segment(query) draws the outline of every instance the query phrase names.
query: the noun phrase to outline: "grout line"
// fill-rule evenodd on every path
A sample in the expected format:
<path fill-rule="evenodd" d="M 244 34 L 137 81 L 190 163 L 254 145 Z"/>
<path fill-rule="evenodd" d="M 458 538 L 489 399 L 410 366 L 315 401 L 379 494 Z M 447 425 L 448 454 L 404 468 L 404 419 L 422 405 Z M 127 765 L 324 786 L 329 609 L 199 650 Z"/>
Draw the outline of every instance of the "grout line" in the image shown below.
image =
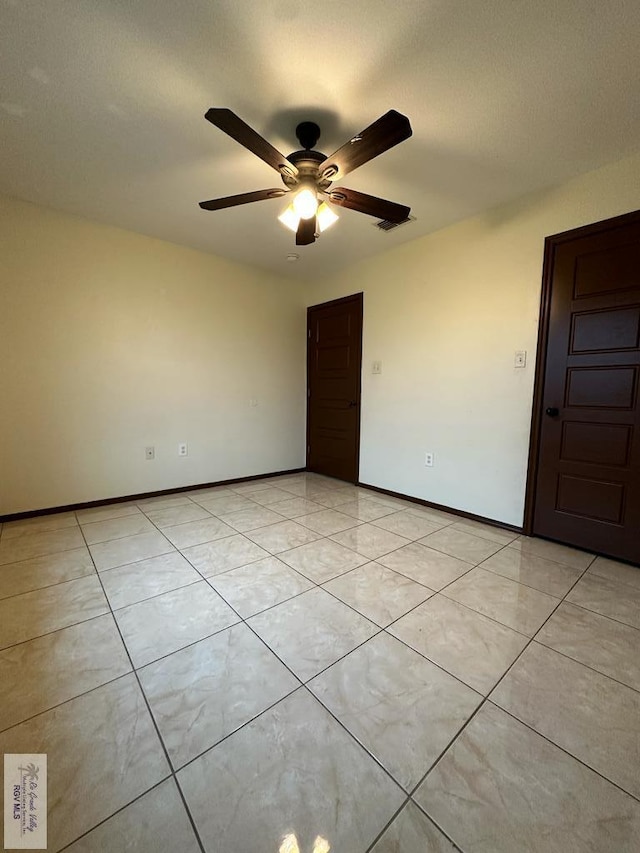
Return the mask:
<path fill-rule="evenodd" d="M 121 813 L 131 805 L 138 801 L 151 792 L 166 782 L 170 780 L 171 776 L 167 776 L 123 806 L 119 808 L 111 814 L 73 840 L 58 851 L 56 853 L 63 853 L 68 850 L 79 841 L 83 839 L 96 829 L 109 821 L 113 817 Z"/>
<path fill-rule="evenodd" d="M 486 702 L 506 714 L 554 747 L 556 748 L 575 761 L 616 788 L 623 793 L 640 803 L 640 796 L 630 792 L 595 768 L 584 760 L 572 753 L 565 747 L 557 743 L 509 710 L 502 707 L 487 697 Z"/>
<path fill-rule="evenodd" d="M 268 708 L 261 711 L 249 720 L 247 721 L 241 726 L 236 729 L 232 732 L 227 735 L 215 744 L 214 744 L 206 749 L 203 753 L 201 753 L 193 759 L 192 759 L 184 765 L 178 769 L 180 770 L 187 766 L 189 764 L 196 760 L 207 752 L 214 748 L 220 743 L 224 740 L 236 733 L 246 725 L 254 721 L 264 713 L 272 708 L 280 702 L 289 697 L 298 690 L 300 689 L 300 686 L 304 687 L 310 695 L 314 697 L 315 700 L 319 702 L 322 706 L 338 723 L 358 744 L 367 754 L 368 755 L 376 762 L 393 781 L 396 786 L 400 787 L 400 790 L 404 790 L 402 788 L 392 775 L 382 765 L 369 751 L 364 745 L 360 743 L 360 742 L 347 728 L 331 711 L 327 708 L 326 707 L 318 697 L 313 693 L 308 685 L 310 681 L 311 681 L 321 675 L 336 664 L 343 660 L 345 658 L 353 652 L 365 645 L 367 642 L 380 634 L 388 632 L 387 631 L 387 629 L 397 622 L 413 610 L 417 609 L 419 607 L 426 602 L 423 602 L 425 601 L 418 603 L 415 607 L 408 611 L 385 627 L 381 628 L 380 627 L 370 620 L 365 615 L 361 613 L 353 607 L 346 602 L 345 602 L 340 599 L 329 590 L 325 589 L 324 585 L 322 584 L 328 583 L 332 580 L 336 579 L 335 578 L 331 578 L 324 581 L 320 582 L 315 581 L 313 578 L 308 578 L 304 573 L 285 563 L 283 562 L 285 561 L 280 559 L 283 554 L 289 553 L 291 551 L 296 550 L 296 548 L 291 549 L 287 549 L 287 550 L 278 554 L 274 554 L 268 553 L 268 557 L 272 557 L 276 559 L 278 559 L 286 565 L 287 567 L 306 579 L 307 580 L 313 584 L 313 585 L 309 590 L 305 590 L 304 592 L 298 593 L 297 594 L 282 602 L 279 602 L 261 611 L 258 612 L 260 613 L 264 613 L 271 609 L 272 609 L 286 602 L 290 601 L 294 598 L 298 597 L 306 592 L 310 592 L 312 589 L 317 588 L 322 589 L 343 605 L 347 607 L 359 616 L 366 619 L 370 622 L 375 625 L 375 627 L 379 628 L 381 629 L 377 631 L 369 637 L 368 637 L 361 643 L 346 653 L 335 661 L 334 661 L 326 667 L 319 672 L 315 674 L 309 679 L 308 678 L 307 682 L 302 682 L 302 681 L 288 665 L 284 663 L 284 662 L 279 656 L 266 642 L 252 627 L 253 626 L 249 625 L 247 620 L 253 618 L 253 616 L 258 615 L 256 612 L 256 614 L 252 614 L 252 616 L 246 618 L 246 619 L 240 616 L 237 612 L 226 600 L 223 595 L 220 594 L 214 587 L 211 579 L 223 574 L 233 571 L 236 569 L 244 567 L 246 565 L 251 565 L 265 558 L 261 557 L 256 560 L 250 561 L 246 564 L 242 564 L 242 566 L 239 566 L 233 567 L 222 572 L 212 575 L 206 576 L 202 574 L 202 571 L 195 566 L 191 562 L 181 551 L 180 549 L 176 548 L 175 547 L 175 551 L 177 551 L 181 556 L 184 559 L 191 565 L 192 565 L 194 569 L 200 576 L 202 580 L 206 581 L 209 586 L 219 595 L 222 600 L 226 602 L 228 606 L 230 606 L 233 611 L 238 615 L 239 622 L 233 623 L 236 625 L 241 624 L 246 625 L 259 640 L 280 662 L 294 677 L 299 683 L 299 686 L 295 688 L 287 694 L 279 699 L 271 705 Z M 181 789 L 176 777 L 176 772 L 179 772 L 174 770 L 173 771 L 173 766 L 170 761 L 168 753 L 164 744 L 164 742 L 158 728 L 150 706 L 141 684 L 141 683 L 138 676 L 138 670 L 133 666 L 133 662 L 130 657 L 128 649 L 120 631 L 117 621 L 114 617 L 114 611 L 104 590 L 104 585 L 103 585 L 101 577 L 100 578 L 101 573 L 96 570 L 96 573 L 99 579 L 102 588 L 106 598 L 112 618 L 114 618 L 114 622 L 119 633 L 124 646 L 132 666 L 132 672 L 135 674 L 138 685 L 141 691 L 143 696 L 155 728 L 161 743 L 166 756 L 167 757 L 168 765 L 171 771 L 171 776 L 173 776 L 176 782 L 178 789 L 179 792 L 185 806 L 188 815 L 195 833 L 196 833 L 196 837 L 201 848 L 204 852 L 204 848 L 202 847 L 202 843 L 199 837 L 199 835 L 196 829 L 195 824 L 192 817 Z M 488 696 L 484 696 L 477 691 L 473 691 L 476 692 L 481 698 L 481 700 L 477 708 L 465 723 L 457 732 L 456 734 L 438 757 L 432 764 L 424 775 L 419 781 L 417 785 L 412 789 L 410 796 L 406 799 L 398 810 L 387 824 L 380 834 L 377 837 L 367 850 L 371 850 L 377 841 L 382 835 L 386 830 L 387 827 L 392 823 L 395 818 L 402 810 L 407 804 L 411 799 L 412 803 L 414 801 L 411 798 L 417 789 L 424 781 L 428 775 L 433 769 L 436 765 L 439 762 L 446 752 L 457 738 L 459 737 L 466 727 L 479 711 L 483 706 L 484 708 L 485 703 L 490 702 L 490 704 L 494 705 L 496 704 L 490 701 L 492 700 L 489 700 Z M 571 587 L 565 594 L 563 598 L 559 599 L 558 600 L 557 604 L 547 618 L 532 637 L 528 638 L 527 637 L 528 641 L 520 653 L 516 657 L 512 663 L 498 680 L 490 692 L 491 693 L 493 692 L 510 671 L 515 664 L 519 659 L 520 657 L 529 646 L 535 639 L 535 638 L 542 629 L 544 626 L 555 613 L 559 606 L 564 602 L 571 591 L 574 587 L 582 578 L 588 569 L 589 567 L 588 565 L 582 572 Z M 390 569 L 390 570 L 403 577 L 407 577 L 408 579 L 414 581 L 412 582 L 417 583 L 422 586 L 426 589 L 432 591 L 433 595 L 429 597 L 426 601 L 441 593 L 449 586 L 454 583 L 462 577 L 463 577 L 467 574 L 473 570 L 471 569 L 473 569 L 478 567 L 482 565 L 479 562 L 478 564 L 470 565 L 468 570 L 463 573 L 464 574 L 460 576 L 451 581 L 447 584 L 440 590 L 435 591 L 431 590 L 431 588 L 426 586 L 426 585 L 419 582 L 420 581 L 415 581 L 415 579 L 405 575 L 403 575 L 403 573 L 399 571 L 394 569 Z M 455 679 L 465 686 L 468 689 L 474 690 L 474 688 L 472 688 L 468 685 L 463 682 L 459 679 L 458 679 L 442 667 L 441 667 L 433 661 L 432 661 L 425 655 L 421 653 L 417 650 L 410 646 L 406 643 L 404 643 L 404 645 L 411 649 L 414 652 L 419 654 L 433 665 L 438 666 L 438 668 L 445 672 L 451 677 Z M 525 722 L 524 724 L 521 720 L 518 720 L 521 724 L 525 725 L 541 737 L 542 737 L 558 748 L 565 752 L 569 755 L 575 760 L 576 760 L 580 763 L 584 764 L 584 762 L 569 753 L 561 747 L 556 744 L 552 741 L 547 738 L 543 735 L 542 735 L 530 726 L 528 726 Z M 207 639 L 207 637 L 194 641 L 193 643 L 186 645 L 188 646 L 183 646 L 179 649 L 174 650 L 174 651 L 169 653 L 162 658 L 156 659 L 156 661 L 150 662 L 139 668 L 140 669 L 144 668 L 144 666 L 146 666 L 152 663 L 155 663 L 157 660 L 161 660 L 165 657 L 168 657 L 183 649 L 202 641 L 202 640 Z M 361 565 L 366 565 L 367 563 L 374 562 L 379 558 L 372 559 L 368 558 L 365 558 L 365 555 L 360 554 L 359 552 L 355 551 L 347 546 L 343 545 L 341 544 L 343 543 L 335 543 L 341 545 L 341 547 L 346 548 L 354 553 L 358 554 L 358 557 L 361 557 L 365 559 L 365 563 Z M 229 535 L 239 535 L 251 542 L 253 541 L 245 534 L 250 533 L 254 531 L 247 531 L 243 532 L 234 530 L 232 534 Z M 321 537 L 313 541 L 315 542 L 328 541 L 335 541 L 330 538 L 330 536 L 319 536 Z M 504 627 L 510 628 L 508 629 L 511 630 L 515 630 L 509 626 L 505 626 L 501 623 L 496 620 L 494 620 L 484 614 L 478 614 L 480 615 L 491 620 Z M 428 813 L 421 807 L 416 803 L 415 805 L 416 805 L 420 808 L 423 813 L 427 814 L 428 819 L 433 822 L 437 827 L 438 825 Z M 353 567 L 355 568 L 350 568 L 341 573 L 334 577 L 341 577 L 359 567 Z M 134 561 L 134 563 L 124 564 L 122 565 L 124 566 L 112 567 L 113 568 L 121 568 L 125 566 L 135 565 L 136 562 L 142 562 L 146 559 L 150 559 L 149 558 L 145 558 L 142 560 L 138 561 Z M 301 498 L 306 500 L 310 500 L 310 499 L 303 496 L 292 494 L 290 499 L 294 499 Z M 226 627 L 219 630 L 221 631 L 217 631 L 210 635 L 208 636 L 213 636 L 218 633 L 221 633 L 222 631 L 229 630 L 229 628 L 234 626 L 228 626 Z M 323 509 L 330 509 L 340 512 L 339 507 L 333 507 L 329 508 L 323 507 L 316 511 L 320 511 Z M 374 526 L 378 526 L 371 522 L 362 522 L 358 519 L 358 524 L 354 525 L 354 528 L 350 528 L 350 529 L 354 529 L 355 527 L 359 526 L 359 523 L 368 523 L 373 525 Z M 152 790 L 160 784 L 170 777 L 166 777 L 151 788 L 148 790 Z M 256 504 L 256 505 L 264 509 L 269 509 L 269 506 L 265 507 L 264 505 L 259 504 L 255 501 L 252 502 Z M 602 778 L 614 785 L 616 787 L 620 787 L 613 782 L 606 777 L 602 776 Z M 592 671 L 596 672 L 604 677 L 611 678 L 611 676 L 609 676 L 603 673 L 600 673 L 597 669 Z M 388 515 L 392 514 L 397 511 L 402 511 L 403 507 L 398 509 L 392 509 Z M 512 543 L 506 543 L 502 546 L 503 547 L 498 549 L 497 553 L 504 548 L 509 546 Z M 598 775 L 603 775 L 601 774 L 600 774 L 588 765 L 584 765 L 587 767 Z M 226 538 L 230 538 L 228 537 L 222 537 L 221 539 L 215 540 L 210 540 L 213 542 L 222 541 Z M 404 544 L 393 550 L 396 551 L 407 546 Z M 151 596 L 148 598 L 154 598 L 166 593 L 159 593 L 156 595 Z M 592 669 L 592 667 L 590 667 L 586 664 L 582 664 L 582 662 L 578 661 L 576 662 L 587 667 L 587 668 Z M 503 709 L 500 710 L 502 710 L 506 713 L 510 714 L 514 719 L 518 719 L 518 718 Z M 391 634 L 386 635 L 391 636 L 395 639 L 401 642 L 403 642 L 398 638 Z M 519 583 L 519 581 L 513 581 L 513 579 L 509 578 L 505 578 L 506 580 L 510 580 L 514 583 Z M 288 521 L 294 521 L 295 523 L 295 519 L 288 519 L 283 517 L 283 520 Z M 121 676 L 117 677 L 120 678 L 125 677 L 125 675 L 129 675 L 132 673 L 126 673 Z M 466 608 L 468 609 L 472 612 L 479 613 L 478 611 L 474 611 L 473 608 Z M 62 582 L 60 583 L 65 583 L 75 579 L 66 579 L 68 580 Z M 602 616 L 605 618 L 612 618 L 610 617 L 604 616 L 604 614 L 596 614 Z M 151 519 L 149 519 L 156 529 L 158 529 Z M 414 544 L 418 541 L 416 540 L 409 540 Z M 140 602 L 135 602 L 137 603 L 141 603 L 145 601 L 150 599 L 144 599 Z M 613 678 L 611 680 L 616 682 L 622 684 L 622 682 L 617 682 L 617 680 Z M 215 516 L 214 514 L 210 514 L 213 516 L 211 517 L 220 518 L 219 516 Z M 141 796 L 144 796 L 149 791 L 145 791 Z M 123 809 L 121 809 L 113 813 L 116 814 Z M 618 622 L 618 620 L 613 619 L 610 621 Z M 131 803 L 129 803 L 125 806 L 122 808 L 126 808 Z M 95 689 L 99 689 L 99 687 L 104 686 L 100 684 L 98 688 L 92 688 Z M 264 527 L 266 528 L 272 525 L 265 525 Z M 100 614 L 100 616 L 104 615 L 108 615 L 108 613 L 104 613 L 106 614 Z M 203 545 L 210 544 L 208 543 L 200 543 Z M 184 546 L 187 547 L 199 547 L 197 546 Z M 32 557 L 29 558 L 27 558 L 28 560 L 32 559 L 36 559 Z M 136 606 L 134 605 L 125 605 L 126 607 L 131 606 Z M 64 630 L 64 628 L 60 628 L 62 629 L 56 629 L 56 631 L 59 630 Z M 282 522 L 274 522 L 274 524 L 278 524 Z M 164 536 L 163 530 L 159 530 L 159 532 L 163 533 Z M 247 497 L 248 500 L 251 500 L 251 497 Z M 296 546 L 299 547 L 307 547 L 304 545 L 302 546 Z M 103 570 L 105 571 L 109 571 L 112 569 L 106 569 L 108 570 Z M 200 581 L 195 581 L 192 583 L 197 583 Z M 617 623 L 625 625 L 627 623 Z M 448 524 L 443 527 L 447 527 L 450 525 Z M 98 616 L 96 617 L 91 617 L 94 618 L 101 618 Z M 387 556 L 386 554 L 380 556 L 383 556 L 381 557 Z M 170 592 L 174 590 L 169 590 L 166 592 Z M 542 592 L 544 591 L 538 590 L 535 591 Z M 380 528 L 379 529 L 383 530 L 386 528 Z M 535 590 L 536 588 L 534 587 L 530 587 Z M 83 621 L 91 621 L 89 620 L 80 620 Z M 50 633 L 55 633 L 55 631 L 51 632 L 47 632 Z M 116 679 L 112 679 L 111 681 L 118 680 Z M 523 584 L 523 586 L 527 586 L 529 585 Z M 625 685 L 623 686 L 629 687 L 629 685 Z M 313 542 L 311 543 L 306 543 L 309 544 L 314 544 Z M 39 555 L 42 556 L 49 556 L 47 555 Z M 552 649 L 553 651 L 557 651 L 558 650 Z M 196 500 L 193 502 L 197 504 Z M 389 552 L 387 553 L 393 553 L 393 551 Z M 177 587 L 178 589 L 184 587 Z M 30 590 L 30 592 L 34 591 L 36 590 Z M 467 606 L 465 605 L 460 605 L 465 607 Z M 109 818 L 104 819 L 108 821 Z M 23 641 L 25 642 L 29 642 L 28 639 L 27 641 Z M 357 498 L 353 498 L 354 501 Z M 207 512 L 211 512 L 208 509 Z M 451 522 L 452 525 L 455 522 Z M 188 584 L 184 586 L 187 586 L 191 584 Z M 460 601 L 456 603 L 460 604 Z M 561 654 L 563 653 L 559 652 L 557 653 Z M 131 801 L 135 803 L 135 800 Z M 71 550 L 76 550 L 74 549 L 68 549 Z M 70 626 L 64 626 L 67 627 L 72 627 Z M 634 627 L 632 626 L 626 626 L 629 627 Z M 73 701 L 71 700 L 65 700 L 68 701 Z M 61 704 L 66 704 L 64 703 L 58 703 Z M 123 608 L 118 608 L 119 610 Z M 517 632 L 515 633 L 521 633 L 519 632 L 515 631 Z M 310 513 L 305 513 L 308 514 L 312 514 Z M 186 523 L 190 523 L 188 522 L 183 522 Z M 261 529 L 259 528 L 254 528 L 257 529 Z M 567 565 L 565 564 L 560 564 L 563 565 Z M 581 606 L 579 605 L 574 605 L 577 606 Z M 76 624 L 80 624 L 78 623 L 73 623 Z M 104 682 L 107 683 L 111 683 L 109 682 Z M 635 689 L 633 688 L 628 688 L 631 689 Z M 92 692 L 90 691 L 85 691 L 88 692 Z M 79 694 L 82 695 L 86 695 L 84 694 Z M 41 712 L 41 713 L 45 713 L 46 711 L 45 712 Z M 144 513 L 145 515 L 146 517 L 146 513 Z M 301 525 L 299 526 L 303 526 L 305 525 Z M 84 539 L 84 535 L 83 533 L 83 537 Z M 474 534 L 470 534 L 468 535 L 472 535 Z M 121 538 L 125 538 L 127 537 L 123 537 Z M 477 538 L 481 538 L 483 537 L 479 537 Z M 107 541 L 111 541 L 113 540 L 109 540 Z M 256 544 L 258 543 L 254 543 L 252 544 Z M 56 553 L 60 553 L 62 552 L 58 552 Z M 485 559 L 489 559 L 491 558 L 487 558 Z M 23 561 L 19 561 L 17 562 L 21 562 Z M 443 597 L 447 597 L 446 595 Z M 568 603 L 572 603 L 574 602 L 570 602 Z M 582 609 L 586 609 L 588 608 L 584 608 Z M 32 638 L 30 639 L 34 639 L 36 638 Z M 14 645 L 18 645 L 20 644 L 16 644 Z M 567 656 L 565 655 L 565 657 L 569 657 Z M 574 659 L 568 658 L 572 660 Z M 72 698 L 76 698 L 78 697 L 74 697 Z M 619 790 L 623 790 L 625 789 L 621 789 Z M 625 791 L 625 793 L 629 793 L 627 792 Z M 92 827 L 92 829 L 94 828 L 96 827 Z M 139 796 L 138 798 L 135 799 L 139 799 Z M 112 814 L 110 817 L 113 816 Z M 242 496 L 245 497 L 245 495 Z M 166 535 L 165 538 L 167 538 Z M 202 519 L 205 520 L 207 519 Z M 172 525 L 175 526 L 177 525 Z M 499 543 L 494 543 L 497 544 Z M 174 551 L 170 552 L 171 553 Z M 447 555 L 450 556 L 452 555 Z M 551 561 L 554 562 L 556 561 Z M 381 565 L 383 564 L 378 564 Z M 54 706 L 57 707 L 59 706 Z M 498 707 L 500 706 L 495 706 Z M 46 709 L 49 710 L 51 709 Z M 20 721 L 23 722 L 25 721 Z M 629 795 L 632 796 L 634 795 Z M 90 829 L 89 832 L 91 831 Z"/>
<path fill-rule="evenodd" d="M 164 753 L 168 768 L 177 786 L 196 839 L 202 853 L 206 852 L 193 818 L 180 787 L 167 749 L 154 716 L 150 705 L 141 683 L 139 676 L 132 659 L 116 618 L 99 575 L 97 572 L 104 595 L 110 610 L 113 621 L 131 665 L 140 693 L 147 708 L 148 713 L 162 749 Z"/>

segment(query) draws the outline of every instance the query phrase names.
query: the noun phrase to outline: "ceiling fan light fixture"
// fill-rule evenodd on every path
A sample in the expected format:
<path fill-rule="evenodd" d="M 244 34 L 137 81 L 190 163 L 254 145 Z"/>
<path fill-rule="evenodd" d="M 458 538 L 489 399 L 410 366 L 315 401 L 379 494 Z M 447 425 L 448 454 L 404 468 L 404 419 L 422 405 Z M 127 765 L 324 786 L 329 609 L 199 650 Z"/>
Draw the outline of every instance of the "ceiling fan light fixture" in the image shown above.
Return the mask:
<path fill-rule="evenodd" d="M 296 234 L 300 221 L 300 217 L 295 210 L 293 204 L 289 204 L 280 216 L 278 216 L 278 220 L 290 230 Z"/>
<path fill-rule="evenodd" d="M 338 216 L 325 201 L 320 204 L 317 213 L 317 226 L 320 233 L 324 231 L 338 220 Z"/>
<path fill-rule="evenodd" d="M 293 207 L 297 215 L 302 219 L 309 219 L 315 215 L 318 209 L 318 202 L 315 190 L 308 187 L 303 187 L 296 195 L 293 201 Z"/>

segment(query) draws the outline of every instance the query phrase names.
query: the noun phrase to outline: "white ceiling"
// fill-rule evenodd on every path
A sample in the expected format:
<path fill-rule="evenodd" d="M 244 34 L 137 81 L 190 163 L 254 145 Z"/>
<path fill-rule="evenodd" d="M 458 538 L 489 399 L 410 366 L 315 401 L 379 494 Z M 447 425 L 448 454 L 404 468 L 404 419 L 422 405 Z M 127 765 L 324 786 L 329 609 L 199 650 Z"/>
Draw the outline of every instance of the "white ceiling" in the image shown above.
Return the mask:
<path fill-rule="evenodd" d="M 329 274 L 340 267 L 532 191 L 622 157 L 640 147 L 640 2 L 628 0 L 271 0 L 0 0 L 0 190 L 18 197 L 301 278 Z M 202 118 L 209 106 L 229 107 L 287 155 L 298 147 L 293 130 L 300 120 L 316 120 L 324 130 L 317 147 L 328 154 L 392 107 L 409 116 L 414 137 L 347 176 L 345 186 L 410 205 L 417 220 L 387 235 L 376 230 L 374 218 L 339 209 L 340 221 L 313 246 L 295 248 L 293 235 L 276 222 L 284 201 L 272 200 L 216 213 L 199 210 L 199 200 L 281 185 L 278 174 Z M 294 250 L 302 256 L 295 266 L 284 259 Z"/>

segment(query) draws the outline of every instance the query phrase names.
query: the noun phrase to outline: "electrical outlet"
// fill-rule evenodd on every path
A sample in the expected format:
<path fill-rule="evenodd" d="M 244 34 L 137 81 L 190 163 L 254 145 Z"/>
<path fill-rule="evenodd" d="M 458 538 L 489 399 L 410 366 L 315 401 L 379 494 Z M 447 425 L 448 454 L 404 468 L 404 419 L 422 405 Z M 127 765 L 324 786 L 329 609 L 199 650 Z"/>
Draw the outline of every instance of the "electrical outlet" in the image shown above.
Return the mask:
<path fill-rule="evenodd" d="M 153 460 L 155 457 L 155 449 L 153 446 L 149 446 L 145 448 L 145 459 L 148 460 Z"/>
<path fill-rule="evenodd" d="M 426 467 L 433 467 L 434 463 L 434 455 L 432 452 L 428 452 L 426 453 L 425 454 L 425 463 L 424 463 Z"/>
<path fill-rule="evenodd" d="M 178 448 L 178 455 L 182 457 L 186 457 L 188 454 L 188 450 L 187 443 L 179 443 Z"/>
<path fill-rule="evenodd" d="M 374 361 L 372 364 L 372 374 L 381 374 L 382 372 L 382 362 L 378 360 L 379 361 Z"/>

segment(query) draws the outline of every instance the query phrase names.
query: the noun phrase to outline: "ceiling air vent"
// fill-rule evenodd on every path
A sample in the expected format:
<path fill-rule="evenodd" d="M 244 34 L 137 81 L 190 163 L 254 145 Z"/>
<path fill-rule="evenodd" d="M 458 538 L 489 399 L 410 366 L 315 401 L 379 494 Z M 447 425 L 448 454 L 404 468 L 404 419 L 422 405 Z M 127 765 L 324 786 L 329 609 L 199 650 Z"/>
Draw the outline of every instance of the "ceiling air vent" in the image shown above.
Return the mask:
<path fill-rule="evenodd" d="M 415 221 L 416 217 L 411 215 L 403 220 L 399 222 L 392 222 L 389 220 L 382 220 L 375 223 L 375 227 L 380 230 L 387 232 L 394 230 L 403 225 L 410 222 Z"/>

